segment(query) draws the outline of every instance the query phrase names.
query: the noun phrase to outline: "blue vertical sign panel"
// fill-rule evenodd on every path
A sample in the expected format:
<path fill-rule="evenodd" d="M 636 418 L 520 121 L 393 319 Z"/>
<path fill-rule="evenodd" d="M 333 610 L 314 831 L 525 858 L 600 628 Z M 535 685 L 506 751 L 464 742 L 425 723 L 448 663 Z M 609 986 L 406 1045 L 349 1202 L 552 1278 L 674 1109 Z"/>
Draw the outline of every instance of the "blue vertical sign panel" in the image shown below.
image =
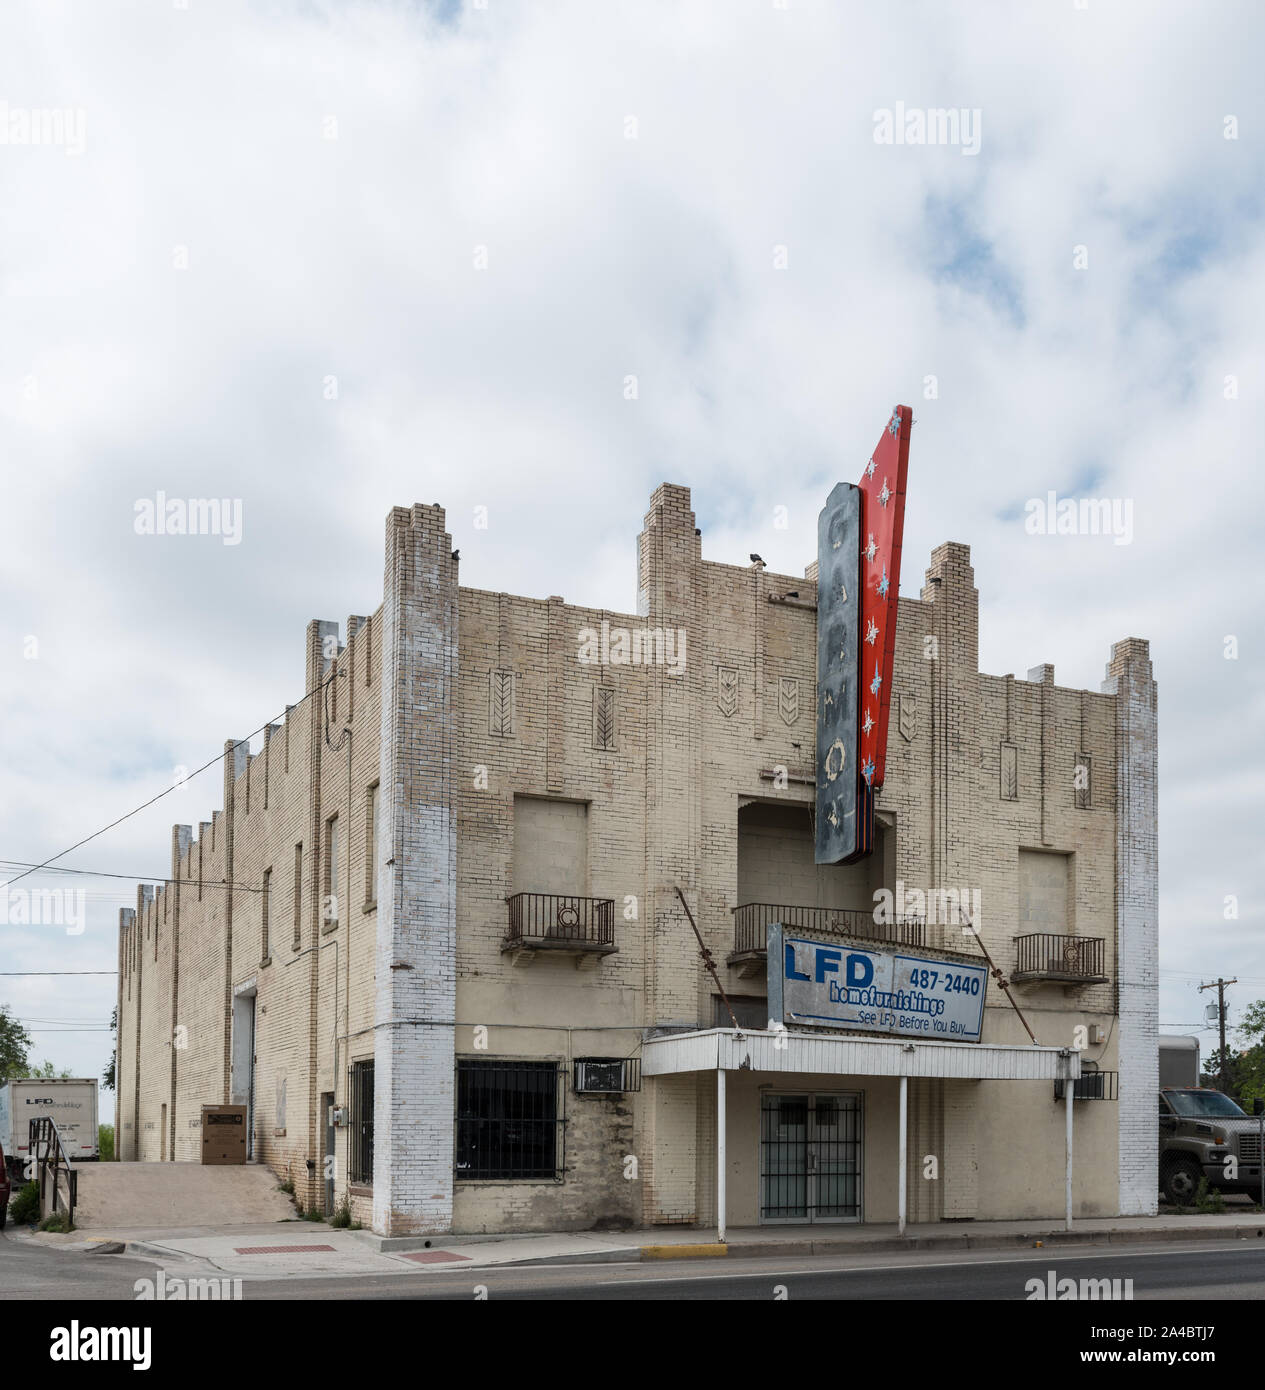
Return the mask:
<path fill-rule="evenodd" d="M 860 634 L 860 571 L 861 489 L 841 481 L 831 492 L 819 517 L 818 536 L 816 835 L 815 862 L 833 864 L 849 859 L 866 847 L 859 842 L 857 778 L 858 722 L 858 646 Z"/>

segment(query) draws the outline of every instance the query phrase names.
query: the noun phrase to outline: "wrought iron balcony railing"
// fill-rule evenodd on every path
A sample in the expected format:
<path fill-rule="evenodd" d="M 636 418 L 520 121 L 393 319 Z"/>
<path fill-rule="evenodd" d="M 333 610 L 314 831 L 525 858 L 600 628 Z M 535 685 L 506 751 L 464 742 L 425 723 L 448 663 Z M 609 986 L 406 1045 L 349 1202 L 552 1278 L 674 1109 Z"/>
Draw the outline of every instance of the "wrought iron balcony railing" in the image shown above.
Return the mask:
<path fill-rule="evenodd" d="M 925 946 L 925 921 L 920 917 L 905 916 L 887 923 L 876 921 L 872 911 L 751 903 L 734 907 L 735 931 L 734 956 L 767 951 L 767 928 L 770 923 L 780 923 L 789 929 L 820 935 L 850 937 L 918 947 Z"/>
<path fill-rule="evenodd" d="M 1118 1096 L 1118 1073 L 1114 1071 L 1082 1071 L 1081 1077 L 1073 1081 L 1073 1100 L 1116 1100 Z M 1054 1083 L 1054 1100 L 1064 1100 L 1066 1093 L 1066 1080 L 1056 1079 Z"/>
<path fill-rule="evenodd" d="M 1105 943 L 1103 938 L 1038 933 L 1016 937 L 1016 967 L 1012 977 L 1016 981 L 1050 980 L 1071 983 L 1101 983 L 1107 981 L 1104 964 Z"/>
<path fill-rule="evenodd" d="M 614 900 L 569 895 L 519 893 L 507 898 L 508 922 L 507 947 L 554 946 L 572 946 L 581 950 L 612 951 L 616 949 L 614 939 Z"/>

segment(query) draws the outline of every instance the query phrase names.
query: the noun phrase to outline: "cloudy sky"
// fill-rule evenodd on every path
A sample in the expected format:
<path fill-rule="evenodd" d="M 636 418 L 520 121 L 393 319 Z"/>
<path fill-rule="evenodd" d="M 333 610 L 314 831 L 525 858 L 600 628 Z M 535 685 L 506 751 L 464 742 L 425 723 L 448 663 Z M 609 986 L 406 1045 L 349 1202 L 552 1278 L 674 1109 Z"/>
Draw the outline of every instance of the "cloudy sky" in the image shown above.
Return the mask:
<path fill-rule="evenodd" d="M 971 544 L 981 602 L 981 666 L 999 674 L 1053 661 L 1058 684 L 1098 689 L 1113 640 L 1148 636 L 1161 693 L 1161 1025 L 1181 1030 L 1202 1020 L 1201 980 L 1238 974 L 1233 1013 L 1265 992 L 1261 861 L 1262 609 L 1260 428 L 1265 282 L 1260 6 L 1084 0 L 943 4 L 736 0 L 672 4 L 163 0 L 15 0 L 0 48 L 0 682 L 0 859 L 43 861 L 157 794 L 301 694 L 304 623 L 372 611 L 381 599 L 383 516 L 395 504 L 442 502 L 467 584 L 633 610 L 635 540 L 651 489 L 664 479 L 692 486 L 706 557 L 799 573 L 815 554 L 815 516 L 834 481 L 855 479 L 893 402 L 916 408 L 902 592 L 916 596 L 931 547 L 948 538 Z M 0 998 L 31 1023 L 38 1057 L 92 1075 L 108 1060 L 109 1036 L 107 1026 L 115 987 L 110 976 L 0 976 Z M 0 927 L 0 971 L 112 971 L 118 906 L 135 900 L 131 882 L 86 878 L 88 930 Z M 59 863 L 150 878 L 167 872 L 170 825 L 209 819 L 221 786 L 214 768 Z M 165 495 L 241 499 L 242 538 L 137 536 L 135 503 Z M 1131 537 L 1029 535 L 1024 503 L 1050 492 L 1129 505 Z M 956 144 L 879 143 L 916 112 L 961 111 Z"/>

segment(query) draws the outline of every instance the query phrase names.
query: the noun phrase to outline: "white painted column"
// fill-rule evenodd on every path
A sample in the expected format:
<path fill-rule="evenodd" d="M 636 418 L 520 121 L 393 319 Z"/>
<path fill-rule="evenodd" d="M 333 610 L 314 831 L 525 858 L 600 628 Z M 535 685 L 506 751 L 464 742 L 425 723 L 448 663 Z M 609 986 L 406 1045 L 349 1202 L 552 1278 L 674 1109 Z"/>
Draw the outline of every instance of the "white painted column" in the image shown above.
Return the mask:
<path fill-rule="evenodd" d="M 1065 1081 L 1065 1097 L 1066 1195 L 1065 1228 L 1070 1231 L 1072 1227 L 1073 1217 L 1073 1107 L 1076 1082 L 1070 1078 Z"/>
<path fill-rule="evenodd" d="M 1158 1084 L 1158 969 L 1157 696 L 1147 641 L 1128 637 L 1113 645 L 1103 692 L 1115 696 L 1116 915 L 1117 957 L 1114 970 L 1119 998 L 1118 1043 L 1118 1210 L 1120 1215 L 1156 1215 L 1158 1186 L 1155 1099 Z"/>
<path fill-rule="evenodd" d="M 901 1075 L 900 1080 L 899 1097 L 898 1154 L 898 1233 L 903 1236 L 906 1229 L 907 1201 L 907 1130 L 908 1108 L 908 1076 Z"/>
<path fill-rule="evenodd" d="M 727 1203 L 726 1180 L 726 1074 L 724 1068 L 718 1068 L 717 1073 L 717 1209 L 718 1243 L 726 1244 L 726 1215 Z"/>
<path fill-rule="evenodd" d="M 458 635 L 458 570 L 442 507 L 394 508 L 387 517 L 382 624 L 371 640 L 380 654 L 381 724 L 379 770 L 381 831 L 375 848 L 378 892 L 375 956 L 373 1231 L 383 1237 L 450 1232 L 454 1194 L 456 1051 L 456 774 Z"/>

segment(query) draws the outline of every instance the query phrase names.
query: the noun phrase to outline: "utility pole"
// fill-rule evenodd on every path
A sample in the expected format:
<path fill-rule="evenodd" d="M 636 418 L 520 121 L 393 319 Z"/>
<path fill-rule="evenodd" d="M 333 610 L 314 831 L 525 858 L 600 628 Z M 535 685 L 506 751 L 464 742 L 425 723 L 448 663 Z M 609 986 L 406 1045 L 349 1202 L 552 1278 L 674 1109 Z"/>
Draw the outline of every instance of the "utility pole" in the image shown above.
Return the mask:
<path fill-rule="evenodd" d="M 1228 981 L 1220 978 L 1217 981 L 1199 986 L 1200 991 L 1213 988 L 1218 989 L 1218 1008 L 1220 1037 L 1219 1060 L 1219 1076 L 1222 1093 L 1228 1093 L 1226 1046 L 1226 1021 L 1224 993 L 1226 987 L 1237 983 L 1237 978 Z"/>

